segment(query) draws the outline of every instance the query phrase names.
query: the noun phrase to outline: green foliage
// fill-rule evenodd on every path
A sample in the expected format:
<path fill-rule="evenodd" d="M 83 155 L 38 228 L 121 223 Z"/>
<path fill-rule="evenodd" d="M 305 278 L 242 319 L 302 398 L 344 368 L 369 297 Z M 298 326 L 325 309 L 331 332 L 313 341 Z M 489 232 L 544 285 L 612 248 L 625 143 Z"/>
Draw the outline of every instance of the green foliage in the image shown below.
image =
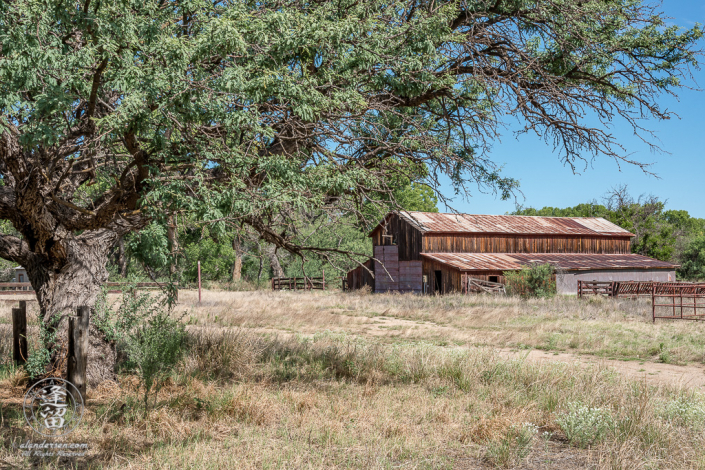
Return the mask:
<path fill-rule="evenodd" d="M 160 270 L 165 268 L 169 263 L 171 259 L 170 251 L 168 246 L 167 231 L 166 227 L 162 223 L 153 222 L 129 238 L 127 242 L 127 247 L 131 255 L 138 261 L 155 270 Z"/>
<path fill-rule="evenodd" d="M 511 295 L 516 295 L 523 298 L 540 297 L 550 297 L 556 295 L 555 268 L 550 264 L 534 264 L 524 267 L 518 271 L 510 271 L 504 272 L 507 293 Z"/>
<path fill-rule="evenodd" d="M 566 411 L 557 416 L 556 422 L 571 443 L 581 448 L 586 448 L 594 444 L 598 444 L 604 440 L 608 434 L 614 430 L 615 426 L 615 422 L 609 410 L 597 407 L 589 407 L 580 403 L 569 403 Z"/>
<path fill-rule="evenodd" d="M 656 407 L 659 415 L 663 418 L 676 425 L 685 426 L 700 431 L 705 427 L 705 406 L 702 401 L 702 396 L 696 396 L 694 397 L 682 396 L 676 399 L 665 402 Z"/>
<path fill-rule="evenodd" d="M 47 367 L 50 363 L 51 359 L 51 355 L 49 346 L 55 342 L 57 337 L 57 333 L 56 326 L 60 317 L 56 315 L 48 322 L 41 322 L 39 326 L 39 341 L 37 345 L 28 352 L 28 357 L 24 367 L 30 378 L 35 379 L 42 377 L 47 371 Z"/>
<path fill-rule="evenodd" d="M 222 281 L 229 281 L 231 277 L 233 264 L 235 256 L 230 239 L 226 237 L 215 239 L 207 236 L 193 242 L 185 244 L 183 252 L 184 264 L 184 280 L 193 282 L 197 280 L 197 261 L 201 261 L 201 275 L 203 280 Z"/>
<path fill-rule="evenodd" d="M 678 272 L 685 278 L 691 280 L 705 280 L 705 236 L 700 236 L 693 239 L 686 247 L 681 257 L 681 266 Z"/>
<path fill-rule="evenodd" d="M 144 389 L 144 398 L 145 414 L 149 408 L 149 394 L 155 387 L 155 398 L 163 380 L 173 369 L 184 354 L 186 335 L 185 326 L 180 320 L 171 317 L 169 307 L 173 305 L 170 292 L 157 294 L 145 292 L 139 293 L 133 288 L 123 291 L 122 300 L 110 305 L 107 300 L 106 289 L 103 290 L 96 303 L 93 321 L 96 326 L 126 357 L 120 366 L 137 374 Z"/>
<path fill-rule="evenodd" d="M 185 325 L 178 320 L 170 317 L 168 313 L 160 312 L 149 317 L 145 322 L 129 332 L 125 339 L 125 344 L 129 359 L 127 366 L 137 373 L 144 388 L 144 396 L 145 414 L 149 408 L 149 395 L 154 385 L 155 402 L 158 391 L 163 381 L 171 372 L 181 359 L 185 351 L 186 332 Z"/>
<path fill-rule="evenodd" d="M 107 340 L 116 343 L 118 347 L 123 347 L 132 331 L 149 318 L 158 315 L 168 304 L 167 298 L 160 294 L 155 295 L 145 291 L 139 292 L 134 285 L 126 288 L 122 293 L 121 299 L 111 304 L 108 302 L 107 289 L 103 288 L 96 301 L 92 323 L 105 335 Z"/>
<path fill-rule="evenodd" d="M 530 454 L 532 441 L 538 432 L 538 427 L 531 423 L 524 423 L 522 426 L 512 425 L 502 438 L 498 441 L 492 441 L 487 446 L 486 458 L 495 466 L 505 468 L 517 465 Z"/>

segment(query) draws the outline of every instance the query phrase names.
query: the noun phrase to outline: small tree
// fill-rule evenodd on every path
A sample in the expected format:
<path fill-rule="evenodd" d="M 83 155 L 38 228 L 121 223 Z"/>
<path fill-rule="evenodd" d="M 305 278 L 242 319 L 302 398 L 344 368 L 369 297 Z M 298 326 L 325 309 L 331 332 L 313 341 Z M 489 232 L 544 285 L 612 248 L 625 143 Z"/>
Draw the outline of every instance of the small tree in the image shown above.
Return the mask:
<path fill-rule="evenodd" d="M 507 293 L 511 295 L 516 295 L 523 298 L 540 297 L 550 297 L 556 295 L 556 290 L 555 269 L 553 265 L 547 263 L 545 264 L 534 264 L 522 267 L 522 269 L 517 271 L 508 271 L 504 273 L 506 284 Z"/>

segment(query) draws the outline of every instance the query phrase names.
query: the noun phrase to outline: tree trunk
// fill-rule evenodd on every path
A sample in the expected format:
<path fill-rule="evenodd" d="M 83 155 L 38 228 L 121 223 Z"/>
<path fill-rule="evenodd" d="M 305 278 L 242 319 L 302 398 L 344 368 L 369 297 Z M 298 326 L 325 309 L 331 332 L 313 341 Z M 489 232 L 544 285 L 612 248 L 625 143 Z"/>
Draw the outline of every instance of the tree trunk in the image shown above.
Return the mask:
<path fill-rule="evenodd" d="M 173 275 L 176 271 L 176 254 L 178 251 L 178 244 L 177 221 L 177 215 L 169 215 L 167 221 L 167 233 L 168 243 L 170 251 L 172 257 L 170 263 L 169 272 Z"/>
<path fill-rule="evenodd" d="M 40 311 L 40 317 L 47 328 L 57 332 L 56 341 L 50 345 L 51 361 L 47 375 L 66 376 L 67 316 L 76 314 L 77 306 L 87 306 L 91 308 L 91 323 L 89 333 L 89 344 L 87 374 L 87 383 L 90 388 L 105 380 L 115 380 L 116 349 L 93 324 L 94 307 L 102 286 L 108 279 L 107 263 L 110 249 L 117 237 L 111 231 L 93 232 L 84 232 L 81 236 L 65 240 L 63 245 L 66 249 L 66 258 L 58 272 L 50 269 L 51 263 L 43 255 L 31 256 L 25 266 L 30 281 L 36 293 Z"/>
<path fill-rule="evenodd" d="M 270 263 L 271 268 L 272 266 L 273 277 L 277 278 L 278 277 L 284 277 L 284 273 L 280 263 L 274 247 L 272 247 L 267 249 L 267 253 Z"/>
<path fill-rule="evenodd" d="M 242 254 L 239 242 L 236 235 L 233 239 L 232 246 L 234 251 L 235 257 L 232 270 L 232 282 L 238 282 L 241 280 L 242 260 Z"/>
<path fill-rule="evenodd" d="M 127 256 L 126 254 L 124 238 L 120 236 L 118 243 L 118 257 L 117 262 L 120 276 L 124 278 L 127 276 Z"/>

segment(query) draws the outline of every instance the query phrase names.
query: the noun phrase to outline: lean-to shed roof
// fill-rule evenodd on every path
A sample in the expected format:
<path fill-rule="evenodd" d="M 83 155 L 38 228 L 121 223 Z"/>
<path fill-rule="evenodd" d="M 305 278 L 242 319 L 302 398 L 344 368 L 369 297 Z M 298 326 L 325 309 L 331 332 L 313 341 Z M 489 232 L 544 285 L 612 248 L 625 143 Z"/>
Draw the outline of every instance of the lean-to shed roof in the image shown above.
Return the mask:
<path fill-rule="evenodd" d="M 461 271 L 508 271 L 521 269 L 521 267 L 536 263 L 541 264 L 549 263 L 557 267 L 568 271 L 602 269 L 676 269 L 677 265 L 653 259 L 645 256 L 634 254 L 540 254 L 494 253 L 489 254 L 479 253 L 421 253 L 423 257 L 452 267 Z"/>

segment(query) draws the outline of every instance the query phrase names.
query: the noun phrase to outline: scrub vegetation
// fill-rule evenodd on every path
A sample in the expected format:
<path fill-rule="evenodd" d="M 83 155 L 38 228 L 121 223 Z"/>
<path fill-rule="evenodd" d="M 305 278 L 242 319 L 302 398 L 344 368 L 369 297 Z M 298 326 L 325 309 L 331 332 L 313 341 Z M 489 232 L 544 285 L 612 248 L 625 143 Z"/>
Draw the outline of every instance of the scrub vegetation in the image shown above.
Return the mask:
<path fill-rule="evenodd" d="M 539 348 L 624 357 L 640 356 L 643 361 L 659 362 L 662 351 L 668 351 L 673 362 L 703 362 L 700 324 L 648 322 L 646 301 L 585 300 L 563 297 L 524 300 L 508 297 L 470 296 L 429 297 L 330 292 L 206 291 L 199 306 L 195 291 L 182 291 L 174 314 L 187 326 L 182 358 L 151 392 L 149 410 L 145 410 L 143 380 L 127 368 L 119 375 L 119 384 L 106 382 L 90 391 L 85 421 L 69 438 L 71 442 L 89 442 L 87 457 L 69 462 L 25 459 L 12 446 L 35 438 L 23 420 L 20 407 L 27 379 L 26 372 L 3 362 L 1 379 L 0 463 L 9 466 L 112 468 L 546 468 L 699 468 L 705 461 L 703 430 L 705 397 L 695 389 L 630 379 L 604 364 L 588 364 L 577 361 L 533 361 L 521 353 L 522 348 Z M 0 358 L 9 356 L 9 306 L 0 315 Z M 36 319 L 30 327 L 33 342 L 38 334 Z"/>

